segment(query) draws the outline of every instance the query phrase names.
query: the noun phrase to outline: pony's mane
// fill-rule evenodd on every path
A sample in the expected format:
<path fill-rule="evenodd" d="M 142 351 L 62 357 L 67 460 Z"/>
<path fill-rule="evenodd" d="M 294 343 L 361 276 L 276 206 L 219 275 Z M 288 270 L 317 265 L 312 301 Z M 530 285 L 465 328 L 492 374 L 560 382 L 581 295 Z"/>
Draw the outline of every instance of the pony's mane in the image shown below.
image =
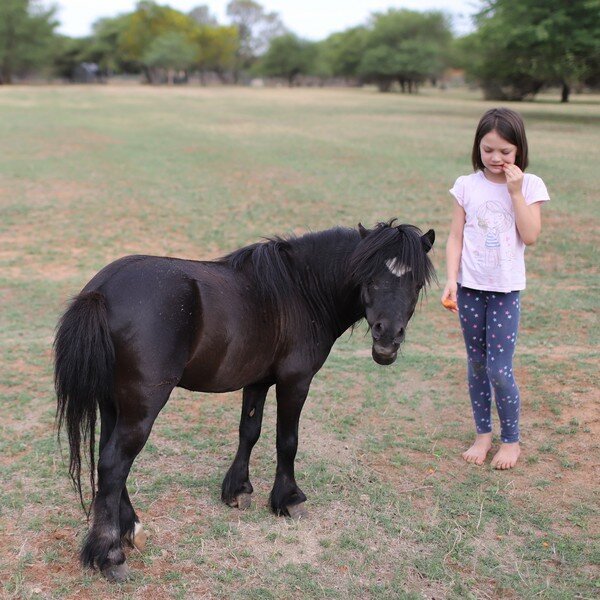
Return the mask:
<path fill-rule="evenodd" d="M 301 236 L 275 237 L 241 248 L 221 258 L 218 262 L 225 264 L 237 271 L 246 271 L 250 276 L 262 301 L 274 307 L 282 320 L 293 322 L 305 314 L 305 306 L 310 310 L 311 326 L 322 328 L 340 325 L 337 311 L 340 299 L 357 291 L 361 285 L 386 268 L 385 262 L 394 257 L 410 269 L 411 275 L 419 285 L 424 286 L 431 282 L 434 277 L 434 267 L 424 251 L 421 230 L 411 225 L 395 226 L 393 220 L 387 223 L 378 223 L 363 240 L 355 229 L 338 227 L 324 231 L 307 233 Z"/>
<path fill-rule="evenodd" d="M 272 237 L 239 249 L 223 257 L 219 261 L 238 271 L 243 270 L 248 271 L 262 300 L 266 303 L 274 306 L 282 319 L 293 322 L 308 308 L 311 314 L 311 324 L 322 329 L 337 324 L 336 306 L 338 302 L 335 296 L 346 282 L 346 273 L 343 267 L 359 240 L 359 234 L 355 229 L 337 227 L 328 230 L 307 233 L 301 236 Z"/>
<path fill-rule="evenodd" d="M 260 279 L 276 280 L 289 275 L 296 279 L 297 275 L 293 275 L 289 271 L 291 256 L 296 251 L 308 250 L 318 252 L 319 249 L 332 251 L 340 247 L 348 247 L 348 241 L 354 241 L 359 237 L 355 229 L 337 227 L 319 232 L 310 232 L 298 237 L 292 234 L 286 237 L 277 236 L 264 238 L 262 242 L 258 242 L 241 248 L 230 253 L 219 259 L 219 262 L 227 264 L 235 270 L 239 270 L 251 263 L 254 271 Z"/>
<path fill-rule="evenodd" d="M 433 264 L 424 250 L 421 230 L 414 226 L 406 224 L 394 225 L 396 219 L 386 222 L 379 222 L 360 243 L 354 252 L 350 260 L 349 276 L 352 282 L 359 284 L 368 280 L 385 268 L 386 261 L 396 258 L 403 265 L 409 268 L 412 277 L 420 286 L 425 286 L 431 283 L 435 278 L 435 270 Z"/>

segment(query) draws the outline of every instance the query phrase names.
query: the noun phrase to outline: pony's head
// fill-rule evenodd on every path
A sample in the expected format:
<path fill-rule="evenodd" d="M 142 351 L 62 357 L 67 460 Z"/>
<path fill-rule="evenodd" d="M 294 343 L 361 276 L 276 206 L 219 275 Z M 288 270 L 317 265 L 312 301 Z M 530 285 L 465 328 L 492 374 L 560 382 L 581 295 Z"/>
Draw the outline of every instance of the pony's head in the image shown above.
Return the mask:
<path fill-rule="evenodd" d="M 350 266 L 351 279 L 354 284 L 360 287 L 361 299 L 372 336 L 372 357 L 378 363 L 384 365 L 392 364 L 396 359 L 398 350 L 405 336 L 405 329 L 414 312 L 420 292 L 435 276 L 434 268 L 427 254 L 432 247 L 435 239 L 435 233 L 431 229 L 425 235 L 416 227 L 409 225 L 394 226 L 394 220 L 388 223 L 379 223 L 371 231 L 359 224 L 358 229 L 361 239 L 351 257 Z"/>

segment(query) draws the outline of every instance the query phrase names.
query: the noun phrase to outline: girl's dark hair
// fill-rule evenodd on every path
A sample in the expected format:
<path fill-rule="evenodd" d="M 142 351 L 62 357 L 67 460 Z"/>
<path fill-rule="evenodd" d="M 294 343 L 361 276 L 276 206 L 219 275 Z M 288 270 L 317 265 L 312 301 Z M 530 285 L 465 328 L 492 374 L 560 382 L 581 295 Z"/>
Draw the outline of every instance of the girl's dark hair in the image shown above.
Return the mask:
<path fill-rule="evenodd" d="M 517 147 L 515 163 L 522 171 L 525 171 L 528 165 L 528 146 L 525 131 L 524 123 L 520 115 L 516 112 L 506 108 L 495 108 L 487 111 L 481 118 L 476 130 L 472 153 L 472 162 L 474 170 L 484 170 L 484 166 L 481 159 L 480 144 L 483 137 L 488 133 L 495 130 L 502 138 Z"/>

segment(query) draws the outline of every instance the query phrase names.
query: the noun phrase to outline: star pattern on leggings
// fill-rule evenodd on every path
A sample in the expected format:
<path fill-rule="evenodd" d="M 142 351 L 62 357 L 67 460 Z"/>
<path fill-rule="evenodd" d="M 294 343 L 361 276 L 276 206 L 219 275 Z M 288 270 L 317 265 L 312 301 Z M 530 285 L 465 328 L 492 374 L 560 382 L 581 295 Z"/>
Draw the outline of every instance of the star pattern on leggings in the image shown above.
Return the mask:
<path fill-rule="evenodd" d="M 519 299 L 514 297 L 517 292 L 507 294 L 459 289 L 459 316 L 467 350 L 469 369 L 469 390 L 476 427 L 478 433 L 486 433 L 492 431 L 491 410 L 492 397 L 495 398 L 501 429 L 502 442 L 510 442 L 519 440 L 519 417 L 520 401 L 518 389 L 514 380 L 512 358 L 516 342 L 519 311 Z"/>

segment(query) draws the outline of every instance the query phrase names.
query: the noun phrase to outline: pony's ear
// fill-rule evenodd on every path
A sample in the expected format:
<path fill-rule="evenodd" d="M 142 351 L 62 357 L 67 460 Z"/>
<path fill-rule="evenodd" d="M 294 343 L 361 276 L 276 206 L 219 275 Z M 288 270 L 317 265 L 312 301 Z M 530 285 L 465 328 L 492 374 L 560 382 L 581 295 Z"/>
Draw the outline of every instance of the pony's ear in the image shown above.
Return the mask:
<path fill-rule="evenodd" d="M 358 230 L 361 237 L 363 239 L 368 235 L 369 231 L 360 223 L 358 223 Z"/>
<path fill-rule="evenodd" d="M 434 243 L 435 239 L 435 233 L 433 229 L 431 229 L 420 238 L 424 247 L 426 254 L 430 251 Z"/>

